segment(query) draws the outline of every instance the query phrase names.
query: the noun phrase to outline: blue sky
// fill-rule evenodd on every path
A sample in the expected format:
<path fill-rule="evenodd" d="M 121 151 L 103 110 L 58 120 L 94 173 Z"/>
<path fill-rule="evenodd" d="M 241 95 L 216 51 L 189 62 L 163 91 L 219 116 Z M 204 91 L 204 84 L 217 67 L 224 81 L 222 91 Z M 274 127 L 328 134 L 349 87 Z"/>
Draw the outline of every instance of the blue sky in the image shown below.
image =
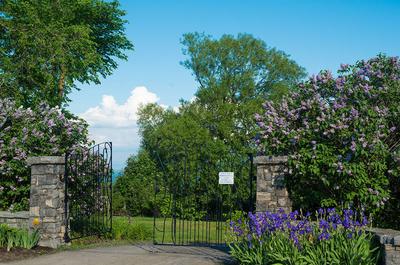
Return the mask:
<path fill-rule="evenodd" d="M 128 53 L 128 61 L 121 61 L 117 70 L 99 85 L 79 85 L 82 91 L 74 91 L 71 96 L 72 102 L 69 107 L 71 111 L 87 119 L 91 125 L 90 134 L 96 141 L 111 140 L 114 144 L 114 164 L 116 169 L 122 168 L 127 157 L 137 151 L 140 140 L 137 134 L 135 110 L 141 103 L 156 102 L 168 106 L 177 106 L 180 98 L 191 99 L 197 87 L 191 72 L 179 64 L 184 58 L 180 41 L 184 33 L 197 31 L 219 37 L 223 34 L 249 33 L 265 41 L 269 47 L 275 47 L 287 53 L 310 74 L 316 73 L 322 69 L 336 70 L 341 63 L 353 63 L 357 60 L 371 57 L 381 52 L 391 55 L 400 55 L 400 0 L 363 1 L 349 0 L 315 1 L 299 0 L 262 1 L 248 0 L 220 0 L 216 1 L 200 0 L 151 1 L 121 0 L 121 7 L 128 12 L 126 18 L 129 22 L 126 28 L 127 37 L 135 44 L 135 50 Z"/>

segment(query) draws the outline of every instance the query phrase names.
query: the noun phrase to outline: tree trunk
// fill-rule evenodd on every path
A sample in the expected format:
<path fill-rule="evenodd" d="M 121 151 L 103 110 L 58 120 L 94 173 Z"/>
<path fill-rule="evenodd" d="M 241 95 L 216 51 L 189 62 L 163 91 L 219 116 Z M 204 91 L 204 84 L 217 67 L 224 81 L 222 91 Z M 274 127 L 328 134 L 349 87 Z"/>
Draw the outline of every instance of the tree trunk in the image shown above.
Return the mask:
<path fill-rule="evenodd" d="M 61 69 L 60 78 L 58 84 L 58 93 L 59 103 L 60 107 L 63 101 L 64 93 L 65 81 L 66 73 L 66 69 L 64 65 L 61 65 Z"/>

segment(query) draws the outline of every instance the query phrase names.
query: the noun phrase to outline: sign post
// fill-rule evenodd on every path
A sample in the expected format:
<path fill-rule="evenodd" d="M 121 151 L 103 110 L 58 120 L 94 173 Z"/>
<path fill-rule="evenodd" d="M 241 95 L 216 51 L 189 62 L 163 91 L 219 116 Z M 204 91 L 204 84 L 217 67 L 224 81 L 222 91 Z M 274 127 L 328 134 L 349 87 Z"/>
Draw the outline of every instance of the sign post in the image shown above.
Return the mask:
<path fill-rule="evenodd" d="M 219 172 L 219 184 L 222 185 L 233 185 L 234 183 L 234 172 Z"/>

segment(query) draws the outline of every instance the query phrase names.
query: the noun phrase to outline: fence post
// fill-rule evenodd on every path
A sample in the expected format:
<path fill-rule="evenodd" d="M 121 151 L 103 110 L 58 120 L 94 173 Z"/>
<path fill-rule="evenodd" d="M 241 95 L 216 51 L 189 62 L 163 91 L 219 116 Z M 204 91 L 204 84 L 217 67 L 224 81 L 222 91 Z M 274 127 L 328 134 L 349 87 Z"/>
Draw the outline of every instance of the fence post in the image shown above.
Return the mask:
<path fill-rule="evenodd" d="M 64 181 L 65 167 L 65 156 L 40 156 L 38 157 L 29 157 L 27 162 L 31 167 L 31 178 L 30 201 L 29 224 L 30 230 L 39 229 L 40 235 L 39 245 L 49 247 L 56 248 L 65 242 L 63 239 L 65 231 L 65 211 L 64 207 L 65 189 Z"/>
<path fill-rule="evenodd" d="M 267 211 L 274 212 L 281 208 L 286 212 L 291 212 L 291 202 L 286 188 L 284 184 L 284 176 L 288 173 L 287 160 L 287 156 L 257 156 L 254 160 L 257 170 L 256 211 L 259 212 Z"/>

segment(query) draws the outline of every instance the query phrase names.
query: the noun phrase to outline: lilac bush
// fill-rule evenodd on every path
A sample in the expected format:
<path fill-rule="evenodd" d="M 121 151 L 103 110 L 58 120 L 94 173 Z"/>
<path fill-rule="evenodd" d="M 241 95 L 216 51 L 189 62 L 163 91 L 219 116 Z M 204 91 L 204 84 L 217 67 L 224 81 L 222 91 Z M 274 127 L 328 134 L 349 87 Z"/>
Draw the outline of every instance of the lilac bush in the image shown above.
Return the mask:
<path fill-rule="evenodd" d="M 0 205 L 0 210 L 26 210 L 28 207 L 30 184 L 30 172 L 26 160 L 28 156 L 37 155 L 62 155 L 68 150 L 72 150 L 88 144 L 88 136 L 87 123 L 83 120 L 75 117 L 69 113 L 58 108 L 51 108 L 46 104 L 42 104 L 33 109 L 20 107 L 16 106 L 15 102 L 9 99 L 0 99 Z"/>
<path fill-rule="evenodd" d="M 261 153 L 269 155 L 288 155 L 291 175 L 287 180 L 287 186 L 294 202 L 298 208 L 316 209 L 320 206 L 333 207 L 343 207 L 350 206 L 365 210 L 369 213 L 382 213 L 397 203 L 396 207 L 400 209 L 398 203 L 400 196 L 398 188 L 399 182 L 399 169 L 394 160 L 400 144 L 400 61 L 397 57 L 379 56 L 370 60 L 357 62 L 354 66 L 342 65 L 336 77 L 328 71 L 323 71 L 298 85 L 298 90 L 276 103 L 267 100 L 264 105 L 264 113 L 255 115 L 261 133 L 256 140 Z"/>
<path fill-rule="evenodd" d="M 320 209 L 313 215 L 307 213 L 303 215 L 297 211 L 292 212 L 288 214 L 281 210 L 276 213 L 269 212 L 249 213 L 247 218 L 243 218 L 230 222 L 230 242 L 231 254 L 242 264 L 375 264 L 378 256 L 378 249 L 373 247 L 372 237 L 365 230 L 369 222 L 364 214 L 347 208 L 341 212 L 334 208 Z M 348 263 L 348 258 L 352 258 L 352 262 Z"/>

